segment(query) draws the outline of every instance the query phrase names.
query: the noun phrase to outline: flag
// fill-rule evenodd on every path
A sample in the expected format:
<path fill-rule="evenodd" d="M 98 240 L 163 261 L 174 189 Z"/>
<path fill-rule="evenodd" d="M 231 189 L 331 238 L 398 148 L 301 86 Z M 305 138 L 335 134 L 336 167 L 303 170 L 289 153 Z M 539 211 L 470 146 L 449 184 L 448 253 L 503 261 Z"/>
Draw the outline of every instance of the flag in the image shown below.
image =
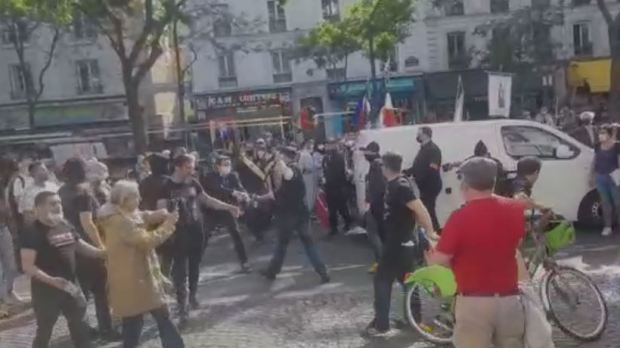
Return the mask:
<path fill-rule="evenodd" d="M 308 130 L 313 129 L 315 125 L 314 123 L 313 116 L 314 112 L 308 107 L 304 107 L 300 112 L 299 122 L 300 124 L 300 128 L 304 130 Z"/>
<path fill-rule="evenodd" d="M 501 73 L 488 73 L 488 103 L 489 116 L 509 117 L 510 113 L 512 93 L 512 75 Z"/>
<path fill-rule="evenodd" d="M 461 76 L 459 76 L 458 80 L 455 107 L 453 122 L 459 122 L 463 121 L 464 98 L 464 89 Z"/>
<path fill-rule="evenodd" d="M 383 107 L 380 112 L 380 127 L 392 127 L 398 125 L 395 114 L 395 112 L 392 101 L 391 96 L 388 91 L 388 93 L 386 93 L 385 102 Z"/>
<path fill-rule="evenodd" d="M 356 130 L 364 129 L 365 127 L 367 117 L 370 111 L 370 104 L 366 95 L 357 103 L 352 119 L 352 123 Z"/>

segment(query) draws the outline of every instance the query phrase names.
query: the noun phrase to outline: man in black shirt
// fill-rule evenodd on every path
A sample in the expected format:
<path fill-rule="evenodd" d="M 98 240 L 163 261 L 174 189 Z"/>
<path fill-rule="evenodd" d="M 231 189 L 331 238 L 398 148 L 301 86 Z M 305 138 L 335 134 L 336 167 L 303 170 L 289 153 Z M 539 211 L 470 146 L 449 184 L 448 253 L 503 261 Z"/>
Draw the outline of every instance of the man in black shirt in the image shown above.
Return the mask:
<path fill-rule="evenodd" d="M 322 284 L 330 281 L 326 267 L 320 257 L 309 232 L 309 214 L 305 199 L 305 187 L 301 171 L 295 163 L 296 153 L 295 148 L 284 147 L 279 150 L 279 158 L 276 164 L 277 170 L 282 176 L 282 182 L 277 190 L 258 199 L 275 199 L 275 212 L 278 236 L 276 248 L 268 268 L 260 273 L 268 279 L 273 281 L 281 270 L 287 248 L 293 233 L 297 233 L 308 257 L 314 268 L 321 278 Z"/>
<path fill-rule="evenodd" d="M 404 172 L 407 176 L 413 176 L 420 193 L 420 198 L 428 210 L 432 220 L 434 229 L 438 231 L 440 227 L 436 213 L 435 205 L 437 198 L 441 192 L 442 184 L 440 173 L 442 158 L 441 151 L 437 145 L 432 141 L 432 128 L 425 126 L 419 129 L 416 139 L 421 145 L 420 149 L 413 163 L 412 167 Z"/>
<path fill-rule="evenodd" d="M 76 232 L 72 225 L 63 219 L 60 197 L 56 193 L 44 191 L 38 194 L 35 199 L 35 209 L 36 221 L 23 233 L 22 240 L 21 258 L 25 273 L 32 277 L 31 286 L 32 302 L 37 324 L 37 329 L 33 344 L 33 348 L 44 348 L 48 347 L 54 326 L 61 311 L 66 318 L 73 342 L 75 347 L 85 348 L 92 347 L 87 326 L 85 319 L 86 301 L 76 281 L 76 255 L 82 255 L 89 258 L 104 258 L 104 251 L 96 248 L 85 242 Z"/>
<path fill-rule="evenodd" d="M 416 197 L 411 184 L 408 179 L 401 174 L 402 156 L 389 152 L 382 156 L 383 173 L 387 181 L 385 197 L 385 213 L 384 226 L 386 235 L 376 275 L 374 279 L 375 309 L 375 317 L 366 330 L 365 334 L 371 336 L 379 336 L 384 335 L 390 330 L 389 315 L 392 287 L 395 280 L 402 281 L 404 274 L 411 271 L 414 265 L 414 259 L 416 255 L 416 244 L 421 242 L 421 238 L 413 233 L 417 222 L 425 231 L 427 236 L 435 236 L 429 212 L 423 203 Z"/>
<path fill-rule="evenodd" d="M 376 262 L 369 271 L 372 273 L 376 272 L 377 263 L 380 260 L 382 245 L 385 240 L 385 232 L 383 227 L 384 209 L 384 199 L 386 183 L 382 171 L 382 164 L 380 156 L 380 148 L 379 144 L 375 142 L 371 142 L 363 149 L 365 157 L 370 166 L 366 178 L 366 202 L 368 209 L 366 217 L 368 236 L 373 248 L 375 255 Z"/>
<path fill-rule="evenodd" d="M 219 156 L 216 160 L 217 171 L 209 173 L 202 179 L 203 186 L 208 194 L 217 199 L 230 204 L 236 204 L 249 199 L 249 198 L 236 173 L 232 172 L 232 163 L 230 157 L 224 156 Z M 243 272 L 249 272 L 250 268 L 248 264 L 248 260 L 245 247 L 239 231 L 239 227 L 237 219 L 228 212 L 224 211 L 213 211 L 212 214 L 216 224 L 224 225 L 231 237 Z"/>
<path fill-rule="evenodd" d="M 332 236 L 338 234 L 338 215 L 341 215 L 345 223 L 345 231 L 349 229 L 352 221 L 349 212 L 347 204 L 347 188 L 348 184 L 345 158 L 341 151 L 339 151 L 336 141 L 330 141 L 327 146 L 327 152 L 323 159 L 322 167 L 325 180 L 324 187 L 329 214 L 330 234 Z"/>
<path fill-rule="evenodd" d="M 236 206 L 225 203 L 206 194 L 198 181 L 194 178 L 195 166 L 195 160 L 191 155 L 181 154 L 174 159 L 174 172 L 164 186 L 164 198 L 157 203 L 159 208 L 166 208 L 171 211 L 178 210 L 179 216 L 174 237 L 174 251 L 172 271 L 173 280 L 176 290 L 179 314 L 182 326 L 186 324 L 188 316 L 187 305 L 187 284 L 189 279 L 189 299 L 191 307 L 195 309 L 200 306 L 196 298 L 199 275 L 199 268 L 203 253 L 205 240 L 202 211 L 200 205 L 205 205 L 210 208 L 228 211 L 235 217 L 239 216 L 240 211 Z"/>

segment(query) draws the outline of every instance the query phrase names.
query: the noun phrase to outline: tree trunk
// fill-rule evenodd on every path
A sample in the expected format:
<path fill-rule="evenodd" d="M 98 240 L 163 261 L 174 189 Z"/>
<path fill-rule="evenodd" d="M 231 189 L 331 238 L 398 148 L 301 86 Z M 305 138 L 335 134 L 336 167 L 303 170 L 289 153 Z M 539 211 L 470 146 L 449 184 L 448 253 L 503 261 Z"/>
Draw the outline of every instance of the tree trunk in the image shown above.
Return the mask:
<path fill-rule="evenodd" d="M 608 105 L 609 115 L 613 121 L 620 122 L 620 33 L 618 32 L 620 29 L 620 25 L 612 25 L 609 29 L 610 50 L 611 56 L 610 83 L 610 87 Z"/>
<path fill-rule="evenodd" d="M 146 152 L 148 148 L 148 139 L 144 113 L 140 101 L 138 89 L 139 84 L 129 83 L 125 83 L 126 97 L 129 118 L 131 125 L 134 138 L 134 147 L 136 154 L 142 154 Z"/>
<path fill-rule="evenodd" d="M 368 39 L 369 47 L 369 58 L 371 70 L 371 96 L 370 100 L 371 104 L 370 117 L 371 125 L 375 126 L 379 116 L 379 108 L 380 110 L 379 102 L 379 98 L 378 91 L 376 85 L 376 71 L 374 43 L 374 39 L 371 35 Z"/>
<path fill-rule="evenodd" d="M 173 25 L 173 42 L 175 54 L 175 64 L 177 79 L 177 98 L 179 117 L 180 123 L 182 130 L 182 137 L 186 146 L 190 145 L 189 144 L 188 137 L 186 126 L 187 124 L 185 112 L 185 85 L 184 83 L 185 79 L 183 69 L 181 63 L 181 57 L 179 44 L 178 29 L 178 21 L 175 21 Z"/>

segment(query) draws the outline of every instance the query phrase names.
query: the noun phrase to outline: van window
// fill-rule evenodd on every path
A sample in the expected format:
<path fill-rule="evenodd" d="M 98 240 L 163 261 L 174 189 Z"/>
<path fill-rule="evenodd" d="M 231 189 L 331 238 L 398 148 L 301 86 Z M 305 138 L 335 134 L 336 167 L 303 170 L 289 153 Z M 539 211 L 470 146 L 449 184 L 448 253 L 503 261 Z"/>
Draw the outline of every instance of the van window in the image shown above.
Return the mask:
<path fill-rule="evenodd" d="M 556 151 L 560 145 L 571 150 L 574 155 L 570 158 L 576 157 L 579 153 L 579 149 L 575 146 L 551 133 L 539 128 L 528 126 L 503 126 L 501 132 L 504 146 L 508 155 L 516 159 L 528 156 L 538 157 L 542 159 L 556 159 Z"/>

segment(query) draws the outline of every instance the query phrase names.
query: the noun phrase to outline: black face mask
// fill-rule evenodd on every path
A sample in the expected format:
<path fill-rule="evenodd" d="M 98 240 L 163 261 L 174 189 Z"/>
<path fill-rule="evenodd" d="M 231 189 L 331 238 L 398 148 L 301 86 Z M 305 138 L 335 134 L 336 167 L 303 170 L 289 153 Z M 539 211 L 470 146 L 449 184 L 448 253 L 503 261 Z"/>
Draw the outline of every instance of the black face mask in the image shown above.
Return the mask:
<path fill-rule="evenodd" d="M 421 144 L 423 141 L 422 137 L 421 136 L 417 136 L 416 139 L 417 142 Z"/>

